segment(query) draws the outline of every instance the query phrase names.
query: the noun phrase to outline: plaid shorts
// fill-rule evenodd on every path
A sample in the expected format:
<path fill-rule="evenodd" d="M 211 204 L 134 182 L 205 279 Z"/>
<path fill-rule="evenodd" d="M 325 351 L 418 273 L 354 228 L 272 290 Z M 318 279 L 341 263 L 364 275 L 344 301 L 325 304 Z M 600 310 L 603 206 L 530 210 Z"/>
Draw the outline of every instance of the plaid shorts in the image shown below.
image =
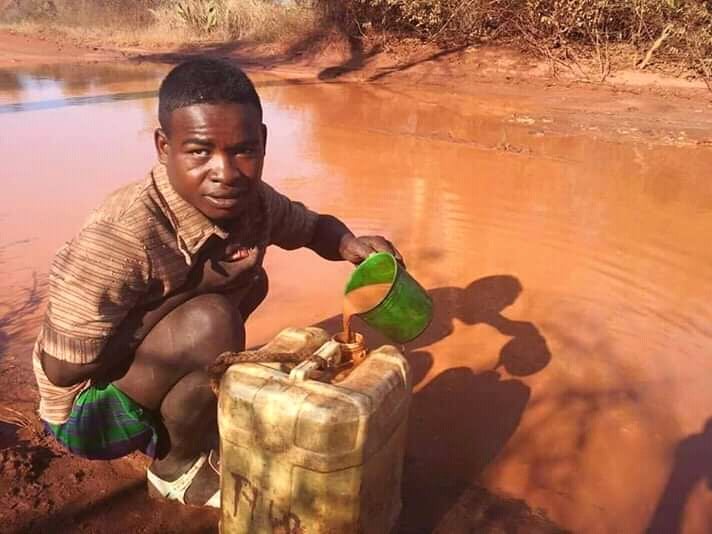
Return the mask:
<path fill-rule="evenodd" d="M 155 457 L 158 436 L 153 416 L 113 385 L 93 386 L 81 392 L 75 400 L 69 419 L 64 423 L 58 425 L 45 422 L 46 429 L 66 448 L 74 454 L 85 458 L 106 460 L 119 458 L 138 450 L 151 457 Z"/>

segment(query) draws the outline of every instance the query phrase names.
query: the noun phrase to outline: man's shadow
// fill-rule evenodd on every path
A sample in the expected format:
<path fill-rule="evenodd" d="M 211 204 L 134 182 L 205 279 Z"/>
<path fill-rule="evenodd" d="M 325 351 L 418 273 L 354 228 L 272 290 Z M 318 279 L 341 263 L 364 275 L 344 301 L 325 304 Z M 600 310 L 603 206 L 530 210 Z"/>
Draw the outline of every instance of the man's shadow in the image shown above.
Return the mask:
<path fill-rule="evenodd" d="M 530 396 L 530 388 L 519 378 L 531 375 L 545 368 L 552 358 L 546 342 L 535 325 L 529 322 L 512 320 L 503 315 L 503 310 L 515 302 L 523 288 L 518 278 L 508 275 L 496 275 L 475 280 L 465 288 L 447 287 L 430 290 L 435 312 L 433 321 L 425 333 L 413 342 L 406 345 L 406 355 L 410 363 L 414 384 L 421 383 L 433 365 L 433 354 L 422 349 L 451 335 L 454 329 L 453 320 L 458 319 L 467 325 L 488 324 L 510 339 L 500 350 L 498 363 L 493 369 L 477 372 L 466 366 L 447 369 L 432 380 L 414 395 L 410 415 L 403 488 L 403 511 L 401 517 L 401 533 L 431 532 L 464 491 L 502 450 L 518 426 Z M 388 340 L 359 323 L 355 329 L 365 333 L 368 346 L 373 347 Z M 339 316 L 316 325 L 333 332 L 340 329 Z M 485 355 L 473 353 L 467 356 L 475 366 Z"/>
<path fill-rule="evenodd" d="M 702 432 L 691 435 L 680 441 L 675 450 L 674 463 L 668 480 L 646 531 L 647 534 L 676 534 L 682 531 L 685 509 L 688 498 L 699 482 L 705 481 L 708 489 L 712 489 L 712 417 L 707 420 Z"/>

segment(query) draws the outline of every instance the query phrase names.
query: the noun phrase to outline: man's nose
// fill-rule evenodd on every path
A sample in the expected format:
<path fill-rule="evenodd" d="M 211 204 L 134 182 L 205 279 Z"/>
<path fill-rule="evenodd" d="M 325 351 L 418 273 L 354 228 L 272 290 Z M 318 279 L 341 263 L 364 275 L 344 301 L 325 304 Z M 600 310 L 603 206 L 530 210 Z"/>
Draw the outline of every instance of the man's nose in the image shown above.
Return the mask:
<path fill-rule="evenodd" d="M 226 185 L 233 185 L 241 176 L 239 169 L 235 163 L 234 159 L 228 154 L 214 154 L 211 170 L 211 180 L 222 183 Z"/>

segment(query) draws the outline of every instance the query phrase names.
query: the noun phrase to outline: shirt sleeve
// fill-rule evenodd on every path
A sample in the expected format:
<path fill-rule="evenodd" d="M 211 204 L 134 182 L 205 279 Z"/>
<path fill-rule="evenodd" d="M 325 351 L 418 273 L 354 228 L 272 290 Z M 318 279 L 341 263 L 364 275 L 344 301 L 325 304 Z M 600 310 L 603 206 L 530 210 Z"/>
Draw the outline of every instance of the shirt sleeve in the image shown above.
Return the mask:
<path fill-rule="evenodd" d="M 48 306 L 43 327 L 43 351 L 58 359 L 74 363 L 88 363 L 96 360 L 110 337 L 147 289 L 150 270 L 149 260 L 145 248 L 134 234 L 115 223 L 97 220 L 86 227 L 57 253 L 50 270 Z"/>
<path fill-rule="evenodd" d="M 291 200 L 263 182 L 263 191 L 267 205 L 270 220 L 269 237 L 269 242 L 284 249 L 291 250 L 306 246 L 312 241 L 319 215 L 305 207 L 302 203 Z"/>

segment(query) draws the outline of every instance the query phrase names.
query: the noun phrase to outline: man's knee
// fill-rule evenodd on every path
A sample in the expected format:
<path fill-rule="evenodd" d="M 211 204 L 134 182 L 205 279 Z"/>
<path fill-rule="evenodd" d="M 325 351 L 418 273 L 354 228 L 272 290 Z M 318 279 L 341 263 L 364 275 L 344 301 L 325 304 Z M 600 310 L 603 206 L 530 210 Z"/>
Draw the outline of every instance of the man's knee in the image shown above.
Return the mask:
<path fill-rule="evenodd" d="M 184 358 L 195 363 L 199 366 L 207 365 L 213 362 L 216 356 L 225 351 L 239 351 L 244 349 L 245 336 L 243 320 L 237 307 L 226 296 L 217 294 L 205 294 L 192 299 L 176 309 L 175 323 L 171 327 L 176 350 Z"/>

